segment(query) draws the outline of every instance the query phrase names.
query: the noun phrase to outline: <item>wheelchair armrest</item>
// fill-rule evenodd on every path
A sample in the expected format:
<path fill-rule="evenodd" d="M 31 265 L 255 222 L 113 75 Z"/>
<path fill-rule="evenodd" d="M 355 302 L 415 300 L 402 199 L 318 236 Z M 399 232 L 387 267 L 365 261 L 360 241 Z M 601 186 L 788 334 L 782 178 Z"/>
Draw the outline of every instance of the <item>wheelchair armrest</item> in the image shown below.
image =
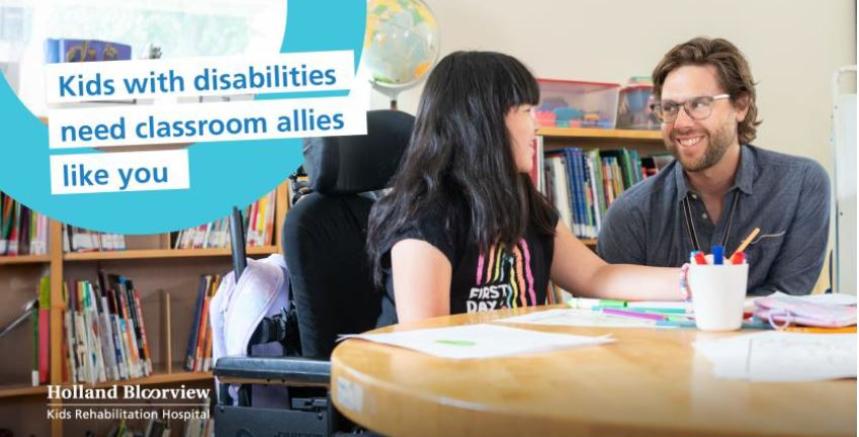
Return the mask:
<path fill-rule="evenodd" d="M 330 361 L 291 357 L 224 357 L 217 360 L 213 370 L 214 375 L 223 383 L 234 384 L 273 384 L 295 386 L 309 386 L 328 387 L 330 382 Z"/>

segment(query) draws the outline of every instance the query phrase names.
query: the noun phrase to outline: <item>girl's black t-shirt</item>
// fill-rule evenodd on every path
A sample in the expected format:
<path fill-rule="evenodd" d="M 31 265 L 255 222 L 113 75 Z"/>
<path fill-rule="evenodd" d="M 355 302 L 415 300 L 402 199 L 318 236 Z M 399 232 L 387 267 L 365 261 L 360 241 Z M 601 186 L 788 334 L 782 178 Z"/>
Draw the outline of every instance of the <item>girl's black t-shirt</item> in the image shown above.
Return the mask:
<path fill-rule="evenodd" d="M 450 302 L 451 314 L 478 312 L 545 304 L 554 247 L 554 236 L 539 234 L 532 224 L 528 226 L 524 235 L 514 246 L 494 245 L 484 252 L 480 251 L 475 243 L 468 237 L 470 228 L 468 216 L 461 208 L 453 212 L 450 206 L 427 212 L 410 226 L 400 232 L 395 240 L 416 239 L 425 241 L 437 248 L 447 257 L 452 267 Z M 387 271 L 386 286 L 388 298 L 393 299 L 393 283 L 390 273 L 390 251 L 385 256 Z M 557 224 L 557 214 L 553 214 L 553 229 Z"/>

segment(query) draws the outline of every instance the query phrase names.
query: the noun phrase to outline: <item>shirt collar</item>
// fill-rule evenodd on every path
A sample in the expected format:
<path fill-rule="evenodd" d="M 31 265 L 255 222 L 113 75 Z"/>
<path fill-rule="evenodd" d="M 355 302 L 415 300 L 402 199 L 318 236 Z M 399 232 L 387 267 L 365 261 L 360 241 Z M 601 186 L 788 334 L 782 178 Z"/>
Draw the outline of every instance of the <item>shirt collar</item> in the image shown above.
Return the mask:
<path fill-rule="evenodd" d="M 741 156 L 734 183 L 729 191 L 737 189 L 748 195 L 753 194 L 753 183 L 757 173 L 756 158 L 751 145 L 742 145 L 740 150 Z M 683 168 L 679 161 L 675 160 L 674 173 L 674 178 L 676 186 L 677 202 L 682 201 L 688 194 L 691 190 L 687 184 Z"/>

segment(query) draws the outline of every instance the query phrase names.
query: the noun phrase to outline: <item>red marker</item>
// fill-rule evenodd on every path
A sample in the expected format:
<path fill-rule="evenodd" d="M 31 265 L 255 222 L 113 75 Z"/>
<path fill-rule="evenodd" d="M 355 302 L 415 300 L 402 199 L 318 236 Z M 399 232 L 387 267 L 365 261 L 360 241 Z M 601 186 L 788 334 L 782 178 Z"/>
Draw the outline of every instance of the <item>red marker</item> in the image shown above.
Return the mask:
<path fill-rule="evenodd" d="M 698 265 L 706 265 L 707 261 L 702 251 L 697 251 L 694 256 L 695 260 Z"/>
<path fill-rule="evenodd" d="M 744 263 L 745 261 L 745 257 L 744 252 L 738 252 L 734 253 L 731 259 L 731 263 L 735 265 L 739 265 Z"/>

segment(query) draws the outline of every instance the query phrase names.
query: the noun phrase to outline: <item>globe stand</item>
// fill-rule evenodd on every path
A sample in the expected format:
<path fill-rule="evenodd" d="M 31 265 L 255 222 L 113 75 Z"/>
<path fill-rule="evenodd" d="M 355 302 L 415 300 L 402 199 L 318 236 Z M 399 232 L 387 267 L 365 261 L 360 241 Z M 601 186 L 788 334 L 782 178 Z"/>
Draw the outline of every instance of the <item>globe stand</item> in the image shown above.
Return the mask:
<path fill-rule="evenodd" d="M 397 99 L 402 87 L 393 88 L 389 86 L 381 85 L 374 81 L 371 81 L 373 88 L 388 97 L 390 101 L 390 110 L 398 110 Z"/>

